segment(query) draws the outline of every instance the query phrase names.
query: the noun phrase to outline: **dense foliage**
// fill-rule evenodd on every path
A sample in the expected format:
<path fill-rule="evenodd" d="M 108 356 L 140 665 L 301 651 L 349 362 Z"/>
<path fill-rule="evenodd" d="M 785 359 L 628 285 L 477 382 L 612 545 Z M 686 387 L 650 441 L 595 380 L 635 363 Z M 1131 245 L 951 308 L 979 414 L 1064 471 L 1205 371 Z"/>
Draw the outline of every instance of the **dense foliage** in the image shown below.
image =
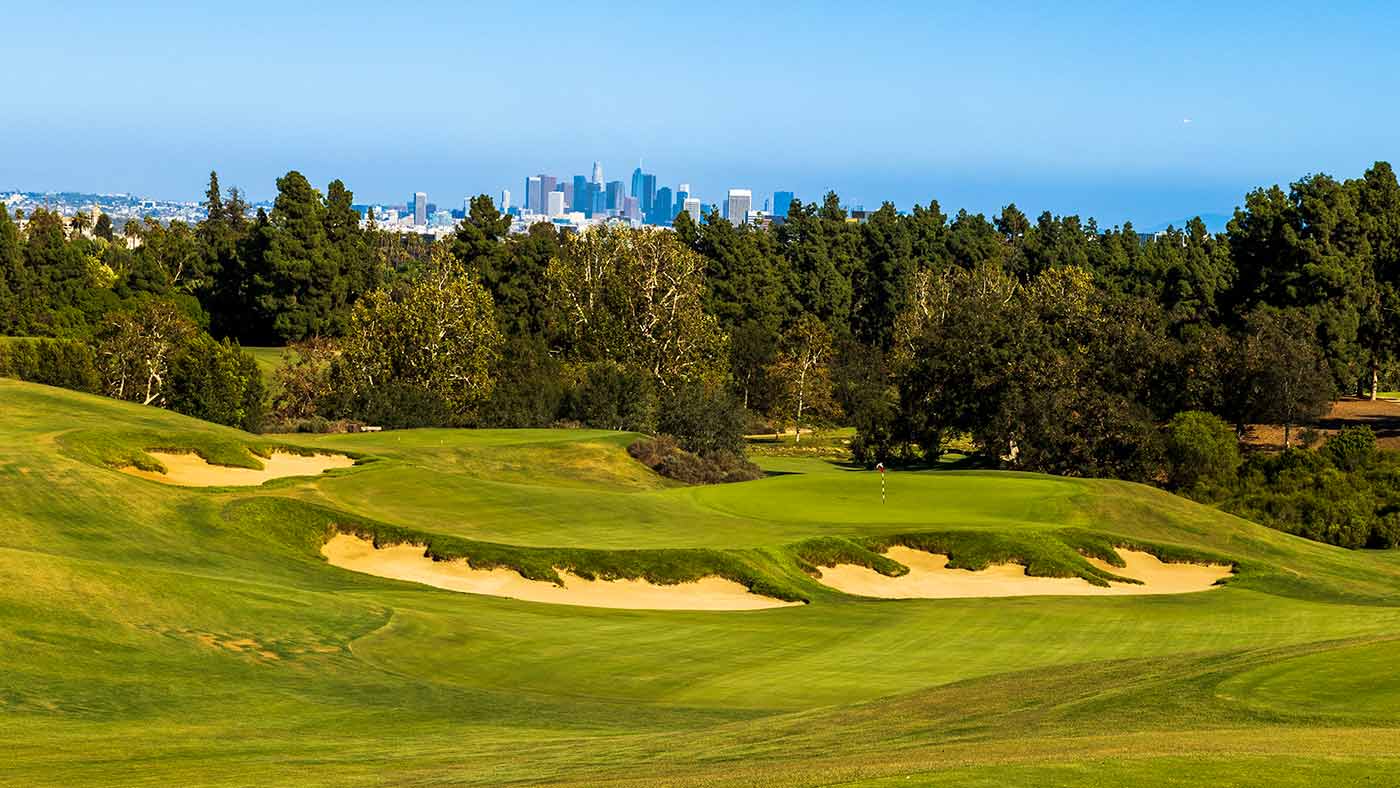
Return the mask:
<path fill-rule="evenodd" d="M 1226 483 L 1231 459 L 1222 422 L 1241 434 L 1252 422 L 1283 424 L 1286 445 L 1340 393 L 1376 391 L 1381 371 L 1400 364 L 1400 186 L 1389 164 L 1378 163 L 1359 178 L 1341 181 L 1322 175 L 1248 193 L 1223 233 L 1211 234 L 1200 220 L 1149 235 L 1072 216 L 1026 216 L 1012 203 L 991 217 L 961 211 L 950 216 L 934 201 L 901 215 L 890 204 L 856 222 L 832 193 L 769 226 L 735 226 L 713 214 L 700 223 L 679 215 L 672 231 L 607 226 L 572 235 L 544 222 L 517 236 L 488 197 L 474 198 L 455 235 L 444 243 L 378 231 L 351 209 L 352 193 L 338 180 L 320 192 L 296 171 L 279 178 L 272 210 L 252 213 L 240 193 L 210 181 L 201 223 L 76 224 L 39 210 L 18 225 L 0 208 L 0 332 L 87 340 L 101 388 L 114 396 L 206 413 L 251 424 L 244 362 L 179 363 L 181 346 L 222 340 L 296 345 L 274 386 L 273 416 L 284 427 L 340 419 L 404 426 L 421 424 L 543 426 L 560 423 L 673 434 L 681 447 L 699 452 L 734 451 L 745 423 L 795 431 L 837 422 L 857 428 L 851 451 L 857 462 L 931 463 L 952 446 L 973 446 L 988 465 L 1069 475 L 1112 476 L 1192 489 Z M 220 408 L 190 393 L 191 386 L 220 389 Z"/>

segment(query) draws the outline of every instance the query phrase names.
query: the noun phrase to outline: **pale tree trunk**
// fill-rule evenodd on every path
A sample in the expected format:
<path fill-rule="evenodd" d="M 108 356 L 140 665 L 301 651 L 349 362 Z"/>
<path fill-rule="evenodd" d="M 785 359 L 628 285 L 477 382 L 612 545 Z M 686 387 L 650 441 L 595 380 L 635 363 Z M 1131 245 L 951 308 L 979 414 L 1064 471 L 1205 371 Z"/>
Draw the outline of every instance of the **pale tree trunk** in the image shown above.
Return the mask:
<path fill-rule="evenodd" d="M 1379 377 L 1379 373 L 1378 364 L 1373 361 L 1371 365 L 1371 387 L 1370 398 L 1373 402 L 1378 399 Z"/>

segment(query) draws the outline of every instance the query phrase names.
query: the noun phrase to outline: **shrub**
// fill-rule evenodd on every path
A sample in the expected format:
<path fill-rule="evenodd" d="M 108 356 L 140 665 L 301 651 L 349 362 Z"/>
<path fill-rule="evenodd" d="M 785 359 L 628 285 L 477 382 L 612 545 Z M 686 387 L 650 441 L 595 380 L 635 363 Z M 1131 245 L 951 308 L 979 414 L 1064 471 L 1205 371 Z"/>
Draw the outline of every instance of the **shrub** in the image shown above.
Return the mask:
<path fill-rule="evenodd" d="M 582 378 L 573 393 L 570 409 L 574 418 L 588 427 L 623 431 L 652 432 L 655 426 L 657 412 L 655 390 L 648 375 L 635 367 L 608 361 L 590 363 L 584 367 Z"/>
<path fill-rule="evenodd" d="M 741 455 L 744 447 L 745 412 L 742 405 L 732 393 L 720 387 L 695 382 L 683 384 L 674 392 L 665 398 L 657 420 L 657 431 L 674 437 L 681 447 L 689 452 L 707 455 L 722 451 Z"/>
<path fill-rule="evenodd" d="M 400 380 L 391 380 L 351 395 L 343 393 L 341 401 L 332 404 L 330 409 L 338 416 L 389 429 L 403 429 L 429 427 L 458 426 L 459 420 L 445 400 L 426 388 Z"/>
<path fill-rule="evenodd" d="M 31 382 L 95 394 L 101 387 L 94 352 L 88 344 L 76 340 L 42 339 L 38 340 L 18 340 L 0 346 L 0 374 Z"/>
<path fill-rule="evenodd" d="M 714 484 L 753 480 L 764 476 L 763 471 L 737 453 L 725 450 L 718 451 L 702 456 L 684 450 L 672 436 L 639 439 L 629 446 L 629 454 L 662 476 L 689 484 Z"/>
<path fill-rule="evenodd" d="M 220 342 L 203 333 L 194 336 L 171 357 L 168 408 L 204 420 L 236 427 L 252 432 L 260 431 L 266 416 L 265 387 L 255 360 L 235 343 L 225 340 Z"/>
<path fill-rule="evenodd" d="M 1376 457 L 1377 447 L 1375 434 L 1369 426 L 1346 426 L 1327 442 L 1324 448 L 1325 453 L 1338 468 L 1344 471 L 1356 471 L 1370 466 Z"/>
<path fill-rule="evenodd" d="M 536 339 L 517 338 L 510 341 L 503 355 L 495 387 L 482 414 L 482 425 L 512 428 L 548 427 L 558 420 L 564 401 L 566 392 L 562 364 L 550 354 L 543 341 Z"/>
<path fill-rule="evenodd" d="M 1197 411 L 1188 411 L 1177 414 L 1168 425 L 1166 442 L 1171 485 L 1177 489 L 1190 490 L 1205 486 L 1223 486 L 1234 480 L 1241 462 L 1237 436 L 1231 427 L 1215 415 Z"/>

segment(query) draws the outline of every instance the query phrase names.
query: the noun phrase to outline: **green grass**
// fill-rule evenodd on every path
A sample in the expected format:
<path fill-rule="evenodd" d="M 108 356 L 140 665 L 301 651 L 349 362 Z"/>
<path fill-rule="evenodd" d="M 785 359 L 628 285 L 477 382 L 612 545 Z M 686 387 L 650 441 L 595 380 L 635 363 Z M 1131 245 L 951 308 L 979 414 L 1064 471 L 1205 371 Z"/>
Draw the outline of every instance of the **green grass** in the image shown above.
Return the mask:
<path fill-rule="evenodd" d="M 879 504 L 878 476 L 808 456 L 760 457 L 769 479 L 723 487 L 683 488 L 659 479 L 624 454 L 632 435 L 587 431 L 417 431 L 354 435 L 252 436 L 149 408 L 0 379 L 0 753 L 0 785 L 696 784 L 1106 785 L 1394 784 L 1400 741 L 1400 554 L 1349 552 L 1285 535 L 1147 487 L 1124 483 L 978 471 L 890 472 L 888 504 Z M 894 542 L 945 548 L 967 565 L 1018 557 L 1045 573 L 1084 573 L 1079 553 L 1105 554 L 1108 544 L 1143 547 L 1170 558 L 1211 557 L 1239 564 L 1225 588 L 1192 595 L 883 601 L 846 597 L 812 581 L 803 563 L 866 555 Z M 543 574 L 562 564 L 601 574 L 676 580 L 713 570 L 811 601 L 805 606 L 738 613 L 626 611 L 554 606 L 459 594 L 337 570 L 316 552 L 332 526 Z M 283 480 L 255 489 L 187 490 L 138 479 L 111 468 L 156 447 L 197 451 L 216 462 L 246 464 L 274 445 L 353 452 L 363 463 L 316 479 Z"/>

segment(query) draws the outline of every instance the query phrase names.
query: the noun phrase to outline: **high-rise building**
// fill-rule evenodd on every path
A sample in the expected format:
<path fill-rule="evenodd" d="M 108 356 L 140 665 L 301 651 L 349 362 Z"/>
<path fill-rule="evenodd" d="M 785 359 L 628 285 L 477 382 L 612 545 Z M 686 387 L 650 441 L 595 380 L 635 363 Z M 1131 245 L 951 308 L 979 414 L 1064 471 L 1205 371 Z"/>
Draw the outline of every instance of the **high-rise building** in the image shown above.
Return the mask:
<path fill-rule="evenodd" d="M 642 190 L 642 180 L 644 174 L 640 166 L 633 171 L 629 195 L 640 199 Z"/>
<path fill-rule="evenodd" d="M 590 214 L 592 210 L 591 196 L 588 190 L 590 183 L 584 175 L 575 175 L 572 179 L 572 191 L 569 202 L 570 210 Z"/>
<path fill-rule="evenodd" d="M 730 189 L 727 196 L 726 207 L 726 216 L 732 224 L 737 226 L 747 223 L 752 209 L 752 194 L 750 189 Z"/>
<path fill-rule="evenodd" d="M 606 184 L 605 201 L 605 211 L 620 211 L 624 206 L 624 201 L 626 194 L 621 181 L 611 181 Z"/>
<path fill-rule="evenodd" d="M 639 199 L 634 196 L 628 196 L 623 199 L 623 204 L 622 215 L 626 218 L 633 221 L 638 221 L 641 217 Z"/>
<path fill-rule="evenodd" d="M 565 212 L 565 197 L 564 192 L 557 190 L 553 190 L 548 193 L 547 197 L 546 212 L 548 216 L 552 218 L 562 216 Z"/>
<path fill-rule="evenodd" d="M 699 223 L 702 217 L 701 208 L 701 201 L 697 198 L 686 198 L 682 203 L 684 212 L 689 213 L 694 222 Z"/>
<path fill-rule="evenodd" d="M 670 224 L 675 217 L 675 213 L 673 209 L 672 194 L 670 187 L 662 187 L 657 191 L 653 201 L 653 209 L 651 213 L 651 223 L 661 225 Z"/>
<path fill-rule="evenodd" d="M 503 189 L 501 193 L 499 211 L 502 213 L 508 213 L 511 207 L 512 193 L 507 189 Z"/>
<path fill-rule="evenodd" d="M 427 226 L 428 212 L 427 196 L 425 192 L 417 192 L 414 196 L 414 225 L 419 226 Z"/>
<path fill-rule="evenodd" d="M 564 196 L 564 201 L 566 210 L 571 208 L 574 202 L 574 187 L 572 181 L 566 181 L 560 185 L 558 190 L 562 192 Z"/>
<path fill-rule="evenodd" d="M 639 198 L 641 209 L 644 215 L 649 215 L 654 209 L 654 203 L 656 191 L 656 175 L 643 173 L 642 177 L 641 186 L 641 193 L 634 195 Z"/>
<path fill-rule="evenodd" d="M 558 179 L 553 176 L 540 174 L 542 198 L 540 211 L 543 212 L 547 209 L 547 195 L 556 190 L 558 183 Z"/>
<path fill-rule="evenodd" d="M 682 183 L 678 188 L 675 195 L 675 208 L 677 212 L 683 209 L 684 203 L 690 196 L 690 185 L 687 183 Z"/>
<path fill-rule="evenodd" d="M 772 214 L 776 217 L 787 217 L 791 203 L 795 200 L 794 192 L 789 191 L 778 191 L 774 193 L 772 208 Z"/>
<path fill-rule="evenodd" d="M 593 166 L 592 175 L 592 182 L 600 187 L 604 185 L 602 165 L 599 162 L 595 161 Z"/>
<path fill-rule="evenodd" d="M 542 182 L 540 176 L 530 176 L 526 182 L 525 201 L 523 206 L 525 210 L 538 212 L 541 210 L 542 196 Z"/>

